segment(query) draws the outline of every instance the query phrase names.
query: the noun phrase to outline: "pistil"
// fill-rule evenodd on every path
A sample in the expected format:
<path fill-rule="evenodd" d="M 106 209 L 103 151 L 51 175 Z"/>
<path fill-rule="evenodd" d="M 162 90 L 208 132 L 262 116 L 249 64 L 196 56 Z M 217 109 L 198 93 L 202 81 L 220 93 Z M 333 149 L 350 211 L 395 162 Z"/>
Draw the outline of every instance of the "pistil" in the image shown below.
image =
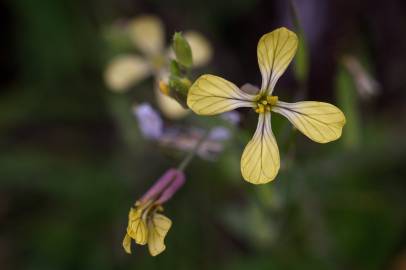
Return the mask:
<path fill-rule="evenodd" d="M 270 112 L 273 106 L 277 104 L 278 98 L 277 96 L 270 96 L 262 95 L 258 95 L 255 99 L 256 105 L 255 112 L 260 113 Z"/>

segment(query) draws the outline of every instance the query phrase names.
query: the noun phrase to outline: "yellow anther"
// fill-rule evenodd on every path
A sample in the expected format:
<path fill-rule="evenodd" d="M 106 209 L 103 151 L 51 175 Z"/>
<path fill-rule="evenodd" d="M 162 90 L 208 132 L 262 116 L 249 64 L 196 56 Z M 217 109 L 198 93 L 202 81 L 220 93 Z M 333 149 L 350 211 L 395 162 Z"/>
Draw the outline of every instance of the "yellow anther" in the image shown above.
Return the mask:
<path fill-rule="evenodd" d="M 267 96 L 266 98 L 268 103 L 272 106 L 276 105 L 276 104 L 278 101 L 278 96 Z"/>
<path fill-rule="evenodd" d="M 161 92 L 162 93 L 167 96 L 169 96 L 169 89 L 170 91 L 168 84 L 161 80 L 160 82 L 159 80 L 159 88 Z"/>
<path fill-rule="evenodd" d="M 275 96 L 257 95 L 254 100 L 255 104 L 256 102 L 256 107 L 255 112 L 260 113 L 269 112 L 272 110 L 272 106 L 276 105 L 277 101 L 278 103 L 278 98 L 279 97 Z"/>
<path fill-rule="evenodd" d="M 258 94 L 260 95 L 256 95 L 254 99 L 255 102 L 259 101 L 262 97 L 262 95 Z"/>
<path fill-rule="evenodd" d="M 258 106 L 255 111 L 258 113 L 264 113 L 265 111 L 265 106 L 262 104 L 258 104 Z"/>

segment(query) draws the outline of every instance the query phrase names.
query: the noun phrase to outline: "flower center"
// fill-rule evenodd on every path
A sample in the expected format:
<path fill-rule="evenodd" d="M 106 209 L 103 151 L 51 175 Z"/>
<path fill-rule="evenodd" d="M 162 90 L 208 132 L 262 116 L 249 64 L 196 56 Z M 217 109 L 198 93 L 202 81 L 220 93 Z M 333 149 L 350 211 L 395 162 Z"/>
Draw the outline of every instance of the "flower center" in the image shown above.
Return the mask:
<path fill-rule="evenodd" d="M 255 105 L 256 103 L 255 112 L 257 113 L 261 113 L 270 112 L 272 108 L 278 101 L 278 96 L 272 96 L 260 94 L 255 97 Z"/>
<path fill-rule="evenodd" d="M 158 55 L 151 57 L 150 62 L 151 60 L 152 67 L 157 70 L 160 70 L 165 64 L 165 58 L 161 55 Z"/>

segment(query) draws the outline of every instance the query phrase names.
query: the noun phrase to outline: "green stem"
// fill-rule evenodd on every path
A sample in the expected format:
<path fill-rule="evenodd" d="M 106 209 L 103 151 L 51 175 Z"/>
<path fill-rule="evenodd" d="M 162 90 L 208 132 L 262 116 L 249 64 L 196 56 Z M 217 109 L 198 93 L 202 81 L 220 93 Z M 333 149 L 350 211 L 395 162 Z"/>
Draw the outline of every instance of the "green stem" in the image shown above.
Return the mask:
<path fill-rule="evenodd" d="M 180 171 L 184 171 L 193 159 L 197 153 L 199 149 L 206 140 L 208 137 L 210 133 L 210 130 L 206 130 L 202 137 L 199 140 L 196 144 L 195 146 L 182 161 L 179 165 L 177 169 Z"/>

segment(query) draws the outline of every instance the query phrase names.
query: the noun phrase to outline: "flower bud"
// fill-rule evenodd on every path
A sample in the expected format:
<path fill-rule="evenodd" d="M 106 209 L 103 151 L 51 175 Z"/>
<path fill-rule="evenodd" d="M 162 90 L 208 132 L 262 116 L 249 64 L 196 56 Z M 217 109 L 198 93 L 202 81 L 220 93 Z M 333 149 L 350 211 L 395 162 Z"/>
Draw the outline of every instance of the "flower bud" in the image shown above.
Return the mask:
<path fill-rule="evenodd" d="M 191 67 L 193 63 L 192 52 L 189 44 L 186 40 L 182 35 L 181 33 L 175 33 L 173 37 L 173 42 L 172 46 L 176 56 L 176 60 L 182 65 L 187 68 Z"/>

